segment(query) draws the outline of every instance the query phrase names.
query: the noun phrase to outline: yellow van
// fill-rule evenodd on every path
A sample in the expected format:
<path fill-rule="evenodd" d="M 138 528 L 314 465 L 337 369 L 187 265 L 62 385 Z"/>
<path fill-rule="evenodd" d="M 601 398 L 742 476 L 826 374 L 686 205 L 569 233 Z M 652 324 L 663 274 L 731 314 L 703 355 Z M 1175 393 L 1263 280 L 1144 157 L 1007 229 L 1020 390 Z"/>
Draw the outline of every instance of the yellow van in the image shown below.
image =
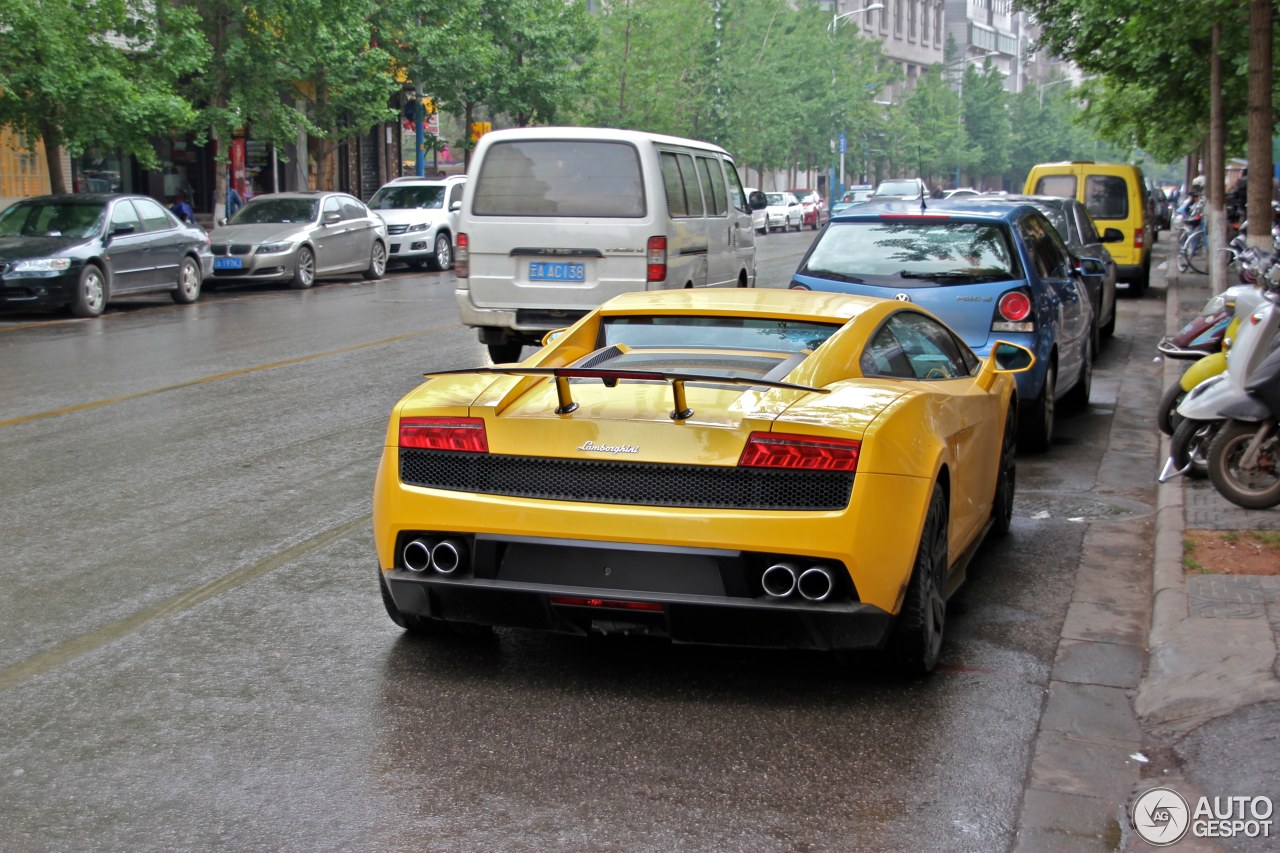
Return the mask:
<path fill-rule="evenodd" d="M 1141 168 L 1131 164 L 1073 161 L 1034 165 L 1026 179 L 1024 193 L 1076 198 L 1086 207 L 1117 265 L 1117 279 L 1126 283 L 1134 295 L 1141 296 L 1149 284 L 1152 247 L 1154 240 L 1153 224 L 1146 215 L 1146 186 Z"/>

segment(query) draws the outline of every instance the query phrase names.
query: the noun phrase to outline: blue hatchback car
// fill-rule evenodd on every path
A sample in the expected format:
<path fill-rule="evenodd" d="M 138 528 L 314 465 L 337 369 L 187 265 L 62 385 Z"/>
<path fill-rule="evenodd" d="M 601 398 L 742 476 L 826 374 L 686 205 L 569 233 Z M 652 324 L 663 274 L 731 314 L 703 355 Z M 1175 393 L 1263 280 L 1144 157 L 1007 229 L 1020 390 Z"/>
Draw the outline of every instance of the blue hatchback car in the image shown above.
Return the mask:
<path fill-rule="evenodd" d="M 1070 252 L 1046 217 L 1032 205 L 1016 204 L 998 210 L 957 199 L 927 202 L 896 202 L 859 208 L 832 219 L 799 264 L 790 286 L 794 289 L 843 292 L 898 299 L 922 305 L 948 324 L 980 356 L 985 357 L 998 339 L 1026 346 L 1038 357 L 1034 369 L 1018 375 L 1020 446 L 1044 451 L 1052 442 L 1057 401 L 1083 410 L 1089 399 L 1093 358 L 1093 311 L 1084 272 L 1074 264 Z"/>

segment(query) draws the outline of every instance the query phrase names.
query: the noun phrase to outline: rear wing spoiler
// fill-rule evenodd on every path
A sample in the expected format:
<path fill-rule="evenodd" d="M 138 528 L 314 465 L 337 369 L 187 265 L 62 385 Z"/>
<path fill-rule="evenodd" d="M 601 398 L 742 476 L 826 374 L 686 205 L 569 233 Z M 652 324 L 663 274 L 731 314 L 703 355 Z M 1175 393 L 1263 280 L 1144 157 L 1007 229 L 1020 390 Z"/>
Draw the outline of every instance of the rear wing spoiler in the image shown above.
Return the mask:
<path fill-rule="evenodd" d="M 424 374 L 426 378 L 454 375 L 497 375 L 551 378 L 555 380 L 558 402 L 555 414 L 568 414 L 580 407 L 572 399 L 569 386 L 569 379 L 599 379 L 608 387 L 614 387 L 619 380 L 650 381 L 664 381 L 671 384 L 674 407 L 669 417 L 680 422 L 693 416 L 693 411 L 688 407 L 684 385 L 689 382 L 799 391 L 822 394 L 830 393 L 829 389 L 755 378 L 694 373 L 678 371 L 605 369 L 581 367 L 486 367 L 441 371 Z"/>

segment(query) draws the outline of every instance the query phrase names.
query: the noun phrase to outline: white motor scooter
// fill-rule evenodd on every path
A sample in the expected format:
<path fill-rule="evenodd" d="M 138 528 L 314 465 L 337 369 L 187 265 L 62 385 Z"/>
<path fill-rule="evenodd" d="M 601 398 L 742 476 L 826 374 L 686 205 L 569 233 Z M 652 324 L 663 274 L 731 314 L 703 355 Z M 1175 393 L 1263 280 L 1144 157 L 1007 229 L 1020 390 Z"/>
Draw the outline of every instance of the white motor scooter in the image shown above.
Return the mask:
<path fill-rule="evenodd" d="M 1244 384 L 1273 348 L 1280 325 L 1280 266 L 1273 255 L 1259 272 L 1259 281 L 1263 295 L 1263 304 L 1243 320 L 1227 355 L 1227 371 L 1201 383 L 1191 390 L 1177 407 L 1177 413 L 1181 420 L 1173 434 L 1169 459 L 1165 463 L 1158 480 L 1163 483 L 1196 467 L 1204 471 L 1208 470 L 1207 456 L 1209 445 L 1219 429 L 1228 418 L 1232 406 L 1250 398 Z"/>

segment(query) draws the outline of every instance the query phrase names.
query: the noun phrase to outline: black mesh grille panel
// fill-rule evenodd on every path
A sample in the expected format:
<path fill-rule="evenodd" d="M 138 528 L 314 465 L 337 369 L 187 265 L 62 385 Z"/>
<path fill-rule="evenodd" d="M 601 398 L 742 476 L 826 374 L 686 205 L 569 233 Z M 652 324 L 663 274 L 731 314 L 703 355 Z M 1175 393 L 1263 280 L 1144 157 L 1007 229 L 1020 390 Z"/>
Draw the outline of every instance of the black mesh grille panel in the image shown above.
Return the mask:
<path fill-rule="evenodd" d="M 838 510 L 848 505 L 854 474 L 846 473 L 661 464 L 551 458 L 410 449 L 400 449 L 400 478 L 406 485 L 528 498 L 631 505 L 774 510 Z"/>

